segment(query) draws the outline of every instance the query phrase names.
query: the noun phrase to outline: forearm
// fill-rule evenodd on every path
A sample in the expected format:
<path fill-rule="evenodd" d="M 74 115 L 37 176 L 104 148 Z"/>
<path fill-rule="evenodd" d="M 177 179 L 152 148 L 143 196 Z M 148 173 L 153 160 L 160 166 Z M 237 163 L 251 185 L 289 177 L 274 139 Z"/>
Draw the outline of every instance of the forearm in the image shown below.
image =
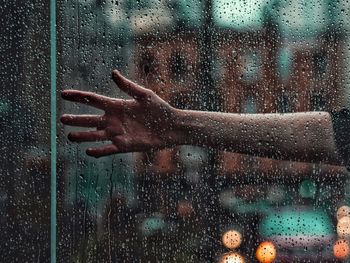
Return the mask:
<path fill-rule="evenodd" d="M 178 110 L 176 126 L 180 136 L 176 139 L 178 144 L 188 144 L 200 146 L 208 146 L 220 149 L 239 153 L 285 160 L 290 160 L 308 162 L 320 162 L 332 164 L 341 164 L 340 160 L 336 150 L 333 128 L 330 115 L 326 112 L 311 112 L 287 114 L 241 114 L 209 112 Z"/>

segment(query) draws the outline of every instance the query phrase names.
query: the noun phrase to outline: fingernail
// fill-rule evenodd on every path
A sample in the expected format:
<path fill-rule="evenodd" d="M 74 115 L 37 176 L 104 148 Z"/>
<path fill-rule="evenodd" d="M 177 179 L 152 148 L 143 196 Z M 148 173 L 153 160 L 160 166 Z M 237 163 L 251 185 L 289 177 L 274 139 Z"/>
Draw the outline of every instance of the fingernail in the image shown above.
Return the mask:
<path fill-rule="evenodd" d="M 93 157 L 98 158 L 98 156 L 95 156 L 93 152 L 94 152 L 93 148 L 89 148 L 86 150 L 86 154 L 89 156 Z"/>
<path fill-rule="evenodd" d="M 61 94 L 62 99 L 63 98 L 67 98 L 68 96 L 68 92 L 66 91 L 62 91 Z"/>
<path fill-rule="evenodd" d="M 69 116 L 65 114 L 60 117 L 60 121 L 65 124 L 66 122 L 69 118 Z"/>
<path fill-rule="evenodd" d="M 112 77 L 116 77 L 121 73 L 116 69 L 114 69 L 112 72 Z"/>
<path fill-rule="evenodd" d="M 65 116 L 63 115 L 60 117 L 60 120 L 63 124 L 65 121 Z"/>

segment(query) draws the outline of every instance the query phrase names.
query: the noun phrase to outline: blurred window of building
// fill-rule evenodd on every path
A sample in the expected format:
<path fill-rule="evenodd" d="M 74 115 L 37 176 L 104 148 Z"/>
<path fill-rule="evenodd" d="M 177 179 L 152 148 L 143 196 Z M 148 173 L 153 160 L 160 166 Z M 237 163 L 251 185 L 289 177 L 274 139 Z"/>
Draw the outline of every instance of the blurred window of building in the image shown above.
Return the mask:
<path fill-rule="evenodd" d="M 242 79 L 245 81 L 249 82 L 256 81 L 260 78 L 261 64 L 261 58 L 258 52 L 259 51 L 251 51 L 249 52 L 244 52 L 242 56 L 243 75 Z"/>
<path fill-rule="evenodd" d="M 324 93 L 320 92 L 312 92 L 311 97 L 310 95 L 310 100 L 311 110 L 316 111 L 323 111 L 327 110 L 327 102 Z"/>
<path fill-rule="evenodd" d="M 183 83 L 186 79 L 188 72 L 188 64 L 186 61 L 186 57 L 180 52 L 176 51 L 171 54 L 171 56 L 169 66 L 170 67 L 171 79 L 176 82 Z"/>
<path fill-rule="evenodd" d="M 292 68 L 293 53 L 289 47 L 287 45 L 286 47 L 282 47 L 279 53 L 278 60 L 278 71 L 281 78 L 284 81 L 288 80 L 290 76 Z"/>
<path fill-rule="evenodd" d="M 313 55 L 313 64 L 315 77 L 318 79 L 322 79 L 322 78 L 326 77 L 327 70 L 328 66 L 328 58 L 326 52 L 318 52 Z"/>
<path fill-rule="evenodd" d="M 278 112 L 285 113 L 289 113 L 293 111 L 293 98 L 290 93 L 286 92 L 283 92 L 279 98 L 277 104 L 278 102 Z"/>
<path fill-rule="evenodd" d="M 247 113 L 257 113 L 258 108 L 257 105 L 256 99 L 252 96 L 248 96 L 243 102 L 242 107 L 242 112 Z"/>
<path fill-rule="evenodd" d="M 150 74 L 156 74 L 156 60 L 153 54 L 149 53 L 144 53 L 141 58 L 139 62 L 139 67 L 143 70 L 141 71 L 144 76 L 142 77 L 146 77 Z"/>

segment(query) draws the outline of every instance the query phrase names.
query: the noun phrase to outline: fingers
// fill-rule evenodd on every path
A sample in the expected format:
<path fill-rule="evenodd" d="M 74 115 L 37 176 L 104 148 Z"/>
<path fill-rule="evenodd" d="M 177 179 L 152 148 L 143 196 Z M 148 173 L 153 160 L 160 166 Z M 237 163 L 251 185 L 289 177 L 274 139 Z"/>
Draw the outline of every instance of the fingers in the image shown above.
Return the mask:
<path fill-rule="evenodd" d="M 126 153 L 134 151 L 136 149 L 130 144 L 130 140 L 129 140 L 123 136 L 117 136 L 113 138 L 113 144 L 108 145 L 100 147 L 87 149 L 86 153 L 91 156 L 98 157 L 119 153 Z"/>
<path fill-rule="evenodd" d="M 108 145 L 96 148 L 90 148 L 86 150 L 87 155 L 92 156 L 97 158 L 100 157 L 114 154 L 119 152 L 117 146 L 116 146 L 112 144 L 110 145 Z"/>
<path fill-rule="evenodd" d="M 64 124 L 73 126 L 90 127 L 103 127 L 107 124 L 103 116 L 97 115 L 79 115 L 63 114 L 60 120 Z"/>
<path fill-rule="evenodd" d="M 77 102 L 89 105 L 103 110 L 107 109 L 111 101 L 111 98 L 93 93 L 92 92 L 88 92 L 76 90 L 66 90 L 61 93 L 62 98 L 70 101 Z"/>
<path fill-rule="evenodd" d="M 98 131 L 79 132 L 71 132 L 68 134 L 68 138 L 70 141 L 77 142 L 81 142 L 98 141 L 107 140 L 108 138 L 106 133 L 105 130 L 96 130 Z"/>
<path fill-rule="evenodd" d="M 149 94 L 149 90 L 145 88 L 144 88 L 137 84 L 129 80 L 123 76 L 121 74 L 118 70 L 113 70 L 112 73 L 112 77 L 114 81 L 122 91 L 123 91 L 129 95 L 136 99 L 142 99 L 146 98 Z"/>

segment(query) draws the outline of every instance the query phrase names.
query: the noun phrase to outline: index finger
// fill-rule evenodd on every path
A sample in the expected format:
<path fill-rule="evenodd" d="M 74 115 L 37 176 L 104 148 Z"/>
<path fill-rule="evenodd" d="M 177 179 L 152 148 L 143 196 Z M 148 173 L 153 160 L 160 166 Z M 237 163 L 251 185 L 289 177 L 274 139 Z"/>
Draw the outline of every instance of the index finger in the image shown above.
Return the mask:
<path fill-rule="evenodd" d="M 77 102 L 89 105 L 103 110 L 107 109 L 110 102 L 111 102 L 111 98 L 105 96 L 99 95 L 95 93 L 76 90 L 63 90 L 61 94 L 62 98 L 69 101 Z"/>
<path fill-rule="evenodd" d="M 124 77 L 118 70 L 113 70 L 112 73 L 112 77 L 114 81 L 122 91 L 123 91 L 129 95 L 136 99 L 143 99 L 148 96 L 150 90 L 146 89 Z"/>

